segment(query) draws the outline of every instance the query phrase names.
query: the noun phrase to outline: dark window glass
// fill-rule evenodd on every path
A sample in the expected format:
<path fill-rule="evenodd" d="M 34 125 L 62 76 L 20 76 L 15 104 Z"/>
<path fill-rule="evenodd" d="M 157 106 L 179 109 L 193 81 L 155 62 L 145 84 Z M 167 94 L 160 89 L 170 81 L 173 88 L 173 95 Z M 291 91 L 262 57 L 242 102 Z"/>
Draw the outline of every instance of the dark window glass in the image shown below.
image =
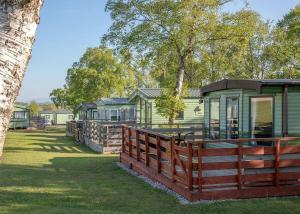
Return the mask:
<path fill-rule="evenodd" d="M 232 139 L 237 139 L 239 136 L 239 124 L 238 117 L 239 109 L 238 98 L 227 98 L 226 104 L 227 104 L 226 110 L 227 116 L 227 126 L 226 124 L 227 132 L 227 138 Z"/>
<path fill-rule="evenodd" d="M 209 131 L 209 135 L 211 139 L 218 139 L 220 136 L 220 100 L 215 98 L 211 99 L 210 100 L 210 107 Z"/>
<path fill-rule="evenodd" d="M 113 121 L 118 121 L 118 110 L 111 110 L 110 115 L 110 120 Z"/>
<path fill-rule="evenodd" d="M 130 121 L 134 121 L 135 119 L 135 109 L 134 108 L 130 108 L 129 111 L 129 119 Z"/>
<path fill-rule="evenodd" d="M 25 112 L 21 111 L 17 112 L 14 112 L 14 118 L 17 119 L 25 119 Z"/>
<path fill-rule="evenodd" d="M 175 119 L 178 120 L 184 120 L 184 111 L 182 111 L 178 113 Z"/>
<path fill-rule="evenodd" d="M 93 111 L 93 120 L 97 120 L 98 118 L 98 111 Z"/>

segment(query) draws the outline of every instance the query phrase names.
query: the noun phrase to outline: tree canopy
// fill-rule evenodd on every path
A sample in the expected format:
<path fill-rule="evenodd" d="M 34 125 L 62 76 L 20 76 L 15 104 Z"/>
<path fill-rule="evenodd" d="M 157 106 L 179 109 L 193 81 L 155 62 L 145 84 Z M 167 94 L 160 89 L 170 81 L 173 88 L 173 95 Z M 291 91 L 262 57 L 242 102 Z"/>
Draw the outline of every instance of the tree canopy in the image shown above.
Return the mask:
<path fill-rule="evenodd" d="M 169 112 L 169 122 L 173 122 L 180 105 L 179 101 L 182 96 L 184 87 L 200 87 L 204 84 L 224 78 L 263 78 L 266 64 L 264 50 L 269 34 L 269 25 L 255 12 L 247 8 L 235 13 L 225 13 L 221 8 L 231 0 L 192 0 L 178 1 L 130 0 L 126 1 L 116 0 L 109 0 L 105 9 L 110 12 L 113 22 L 107 34 L 103 37 L 103 41 L 114 46 L 116 50 L 127 49 L 134 53 L 134 57 L 144 60 L 147 70 L 159 83 L 161 87 L 172 88 L 174 93 L 167 91 L 163 94 L 175 102 L 171 106 L 159 101 L 157 102 L 161 115 L 166 115 L 165 112 Z"/>
<path fill-rule="evenodd" d="M 92 102 L 101 97 L 124 96 L 131 92 L 134 88 L 144 86 L 151 86 L 164 88 L 162 96 L 156 100 L 156 105 L 160 114 L 169 118 L 169 122 L 173 123 L 176 116 L 184 107 L 182 98 L 187 88 L 198 88 L 204 85 L 224 78 L 243 79 L 284 78 L 300 78 L 300 44 L 299 40 L 300 28 L 300 5 L 297 6 L 275 25 L 263 20 L 261 16 L 246 5 L 240 10 L 236 12 L 224 12 L 223 7 L 232 0 L 191 0 L 177 1 L 169 0 L 165 1 L 147 0 L 108 0 L 105 10 L 111 13 L 112 24 L 109 30 L 102 38 L 102 47 L 88 49 L 81 59 L 68 70 L 65 87 L 61 89 L 55 89 L 51 94 L 53 102 L 58 106 L 66 106 L 74 110 L 80 102 Z M 111 46 L 114 51 L 104 47 Z"/>
<path fill-rule="evenodd" d="M 122 58 L 115 57 L 111 49 L 103 47 L 96 48 L 88 48 L 84 55 L 80 58 L 79 62 L 75 62 L 72 67 L 68 71 L 64 88 L 56 89 L 53 90 L 50 95 L 53 102 L 58 106 L 64 106 L 70 108 L 75 114 L 77 113 L 76 109 L 79 104 L 83 102 L 94 102 L 101 97 L 122 96 L 132 92 L 136 88 L 137 84 L 136 78 L 138 78 L 133 68 L 129 65 L 122 62 Z"/>

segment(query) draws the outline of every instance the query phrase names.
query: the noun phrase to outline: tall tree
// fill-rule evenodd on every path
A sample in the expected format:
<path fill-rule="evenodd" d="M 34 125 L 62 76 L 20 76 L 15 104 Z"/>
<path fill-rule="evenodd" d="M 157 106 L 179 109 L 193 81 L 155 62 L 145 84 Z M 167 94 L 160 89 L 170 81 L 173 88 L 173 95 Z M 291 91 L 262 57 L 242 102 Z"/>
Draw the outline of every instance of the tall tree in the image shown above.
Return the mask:
<path fill-rule="evenodd" d="M 62 89 L 54 89 L 50 95 L 53 102 L 58 106 L 64 105 L 72 110 L 74 114 L 76 114 L 78 105 L 83 102 L 94 102 L 101 97 L 124 96 L 132 92 L 136 88 L 137 78 L 136 74 L 130 65 L 122 62 L 122 59 L 115 57 L 112 50 L 104 47 L 100 47 L 98 48 L 89 48 L 78 62 L 74 63 L 72 67 L 68 70 L 65 87 Z"/>
<path fill-rule="evenodd" d="M 31 101 L 28 107 L 29 107 L 30 111 L 30 115 L 33 116 L 38 116 L 38 114 L 41 109 L 39 105 L 36 101 Z"/>
<path fill-rule="evenodd" d="M 272 33 L 272 43 L 267 47 L 266 53 L 269 58 L 272 70 L 270 77 L 275 78 L 300 78 L 300 5 L 297 6 L 286 15 L 285 15 L 283 19 L 279 21 Z"/>
<path fill-rule="evenodd" d="M 19 91 L 26 67 L 31 56 L 31 52 L 37 26 L 39 22 L 39 15 L 43 0 L 0 0 L 0 101 L 0 158 L 2 154 L 5 139 L 5 135 L 8 128 L 10 118 L 12 114 L 14 102 Z"/>
<path fill-rule="evenodd" d="M 62 88 L 57 88 L 59 89 L 53 89 L 51 93 L 50 92 L 50 97 L 52 101 L 56 107 L 57 108 L 65 108 L 66 106 L 66 90 Z"/>
<path fill-rule="evenodd" d="M 171 55 L 177 61 L 173 65 L 176 72 L 176 80 L 174 84 L 173 97 L 178 101 L 182 95 L 183 83 L 187 60 L 197 47 L 205 42 L 209 37 L 212 31 L 218 18 L 217 12 L 222 6 L 231 0 L 185 0 L 177 1 L 169 0 L 165 1 L 147 0 L 130 0 L 126 1 L 120 0 L 109 0 L 106 6 L 106 10 L 110 12 L 113 20 L 113 23 L 108 33 L 103 37 L 103 41 L 108 41 L 113 45 L 117 45 L 119 49 L 127 48 L 137 53 L 137 56 L 148 57 L 150 62 L 156 58 L 160 57 L 162 52 L 167 49 L 173 49 L 174 53 Z M 173 123 L 176 116 L 176 106 L 173 106 L 169 118 L 169 123 Z"/>

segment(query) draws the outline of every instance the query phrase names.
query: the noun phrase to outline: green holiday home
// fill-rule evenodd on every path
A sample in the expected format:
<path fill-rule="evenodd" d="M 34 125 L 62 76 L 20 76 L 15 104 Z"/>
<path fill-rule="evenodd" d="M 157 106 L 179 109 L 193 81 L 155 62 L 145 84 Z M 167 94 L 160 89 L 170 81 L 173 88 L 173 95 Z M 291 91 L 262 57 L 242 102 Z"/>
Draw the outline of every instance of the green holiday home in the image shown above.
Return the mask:
<path fill-rule="evenodd" d="M 275 79 L 269 80 L 229 80 L 225 79 L 205 86 L 201 89 L 202 97 L 205 104 L 205 110 L 204 117 L 206 132 L 206 137 L 212 139 L 223 139 L 252 138 L 264 138 L 294 136 L 300 136 L 300 80 Z"/>
<path fill-rule="evenodd" d="M 135 114 L 136 110 L 134 104 L 129 103 L 128 98 L 102 98 L 97 101 L 98 119 L 99 121 L 104 122 L 116 122 L 135 121 Z"/>
<path fill-rule="evenodd" d="M 129 102 L 136 106 L 136 122 L 140 124 L 145 124 L 145 126 L 152 126 L 168 124 L 168 118 L 162 116 L 158 113 L 157 108 L 155 104 L 155 99 L 161 96 L 163 92 L 163 89 L 157 88 L 138 88 L 129 98 Z M 175 120 L 175 124 L 196 124 L 203 123 L 203 105 L 200 101 L 200 89 L 189 89 L 187 95 L 183 99 L 185 106 L 184 111 L 180 112 L 177 116 Z"/>
<path fill-rule="evenodd" d="M 19 105 L 15 105 L 14 107 L 14 111 L 11 118 L 9 126 L 9 128 L 15 129 L 16 128 L 28 128 L 30 124 L 30 111 L 27 107 Z"/>
<path fill-rule="evenodd" d="M 39 113 L 40 117 L 43 118 L 47 121 L 48 121 L 53 125 L 63 125 L 70 121 L 74 120 L 74 116 L 72 112 L 70 110 L 66 109 L 56 109 L 58 110 L 48 111 L 43 111 Z"/>

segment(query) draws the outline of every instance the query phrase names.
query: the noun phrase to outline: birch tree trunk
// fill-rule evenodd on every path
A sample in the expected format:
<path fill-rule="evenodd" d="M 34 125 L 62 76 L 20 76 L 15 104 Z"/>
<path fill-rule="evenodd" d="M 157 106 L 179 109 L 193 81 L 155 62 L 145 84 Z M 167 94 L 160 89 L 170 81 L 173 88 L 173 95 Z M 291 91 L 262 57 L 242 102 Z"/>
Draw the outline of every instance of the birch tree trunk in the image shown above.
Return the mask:
<path fill-rule="evenodd" d="M 0 0 L 0 160 L 2 155 L 6 132 L 9 126 L 10 118 L 14 108 L 14 103 L 21 87 L 21 83 L 31 55 L 32 46 L 35 38 L 35 34 L 39 19 L 40 10 L 44 0 Z"/>
<path fill-rule="evenodd" d="M 179 67 L 176 76 L 176 85 L 175 87 L 173 96 L 174 96 L 177 102 L 179 101 L 182 94 L 183 83 L 184 79 L 185 67 L 185 56 L 180 56 L 179 59 Z M 169 121 L 168 121 L 170 125 L 174 124 L 174 122 L 176 115 L 176 106 L 174 106 L 169 117 Z"/>

